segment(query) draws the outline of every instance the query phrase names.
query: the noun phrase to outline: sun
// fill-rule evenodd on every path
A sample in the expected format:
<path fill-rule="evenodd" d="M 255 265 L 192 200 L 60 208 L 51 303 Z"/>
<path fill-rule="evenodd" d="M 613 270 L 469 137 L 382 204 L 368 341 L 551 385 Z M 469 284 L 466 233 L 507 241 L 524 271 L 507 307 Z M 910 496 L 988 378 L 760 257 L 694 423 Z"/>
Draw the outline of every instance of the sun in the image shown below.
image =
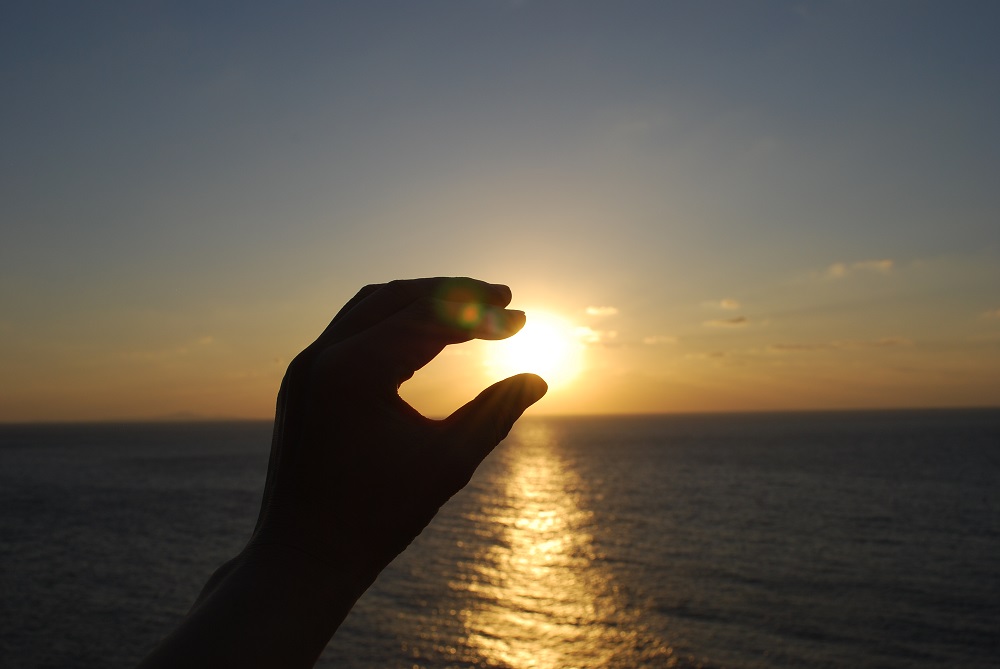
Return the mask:
<path fill-rule="evenodd" d="M 582 368 L 584 347 L 576 333 L 576 329 L 568 320 L 549 312 L 528 309 L 526 323 L 520 332 L 506 340 L 490 342 L 486 354 L 485 365 L 493 375 L 505 377 L 524 372 L 532 372 L 544 378 L 551 389 L 567 385 L 579 374 Z"/>

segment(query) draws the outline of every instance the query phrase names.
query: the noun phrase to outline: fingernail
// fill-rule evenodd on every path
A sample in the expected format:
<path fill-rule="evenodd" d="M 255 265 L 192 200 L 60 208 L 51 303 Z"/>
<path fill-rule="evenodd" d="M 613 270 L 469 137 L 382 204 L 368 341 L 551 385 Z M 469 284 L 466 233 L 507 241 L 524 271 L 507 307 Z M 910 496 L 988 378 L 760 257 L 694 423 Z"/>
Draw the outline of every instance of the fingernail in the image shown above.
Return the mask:
<path fill-rule="evenodd" d="M 512 299 L 512 293 L 511 289 L 507 286 L 503 284 L 490 284 L 491 288 L 500 296 L 509 302 L 510 299 Z"/>
<path fill-rule="evenodd" d="M 487 339 L 504 339 L 514 334 L 523 327 L 526 318 L 524 312 L 516 310 L 508 310 L 498 307 L 485 307 L 478 321 L 472 329 L 475 337 Z"/>
<path fill-rule="evenodd" d="M 519 310 L 505 309 L 505 326 L 508 331 L 514 331 L 519 330 L 526 324 L 526 315 L 524 311 Z"/>

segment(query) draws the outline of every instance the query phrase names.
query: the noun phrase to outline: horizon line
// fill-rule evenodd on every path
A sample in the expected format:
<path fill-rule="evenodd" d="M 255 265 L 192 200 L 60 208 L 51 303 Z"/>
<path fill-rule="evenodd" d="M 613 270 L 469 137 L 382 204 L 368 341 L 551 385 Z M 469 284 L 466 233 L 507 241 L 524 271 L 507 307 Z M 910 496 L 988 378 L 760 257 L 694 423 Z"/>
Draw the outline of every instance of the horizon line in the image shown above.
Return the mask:
<path fill-rule="evenodd" d="M 864 407 L 808 408 L 774 409 L 751 409 L 660 412 L 590 412 L 568 413 L 531 413 L 525 418 L 545 418 L 556 419 L 579 418 L 609 418 L 616 417 L 629 418 L 681 416 L 796 414 L 875 413 L 989 411 L 1000 410 L 1000 405 L 970 405 L 966 406 Z M 73 419 L 0 420 L 0 426 L 59 425 L 139 424 L 188 424 L 273 422 L 273 418 L 264 418 L 186 415 L 182 416 L 165 416 Z M 431 420 L 442 420 L 447 416 L 427 416 Z"/>

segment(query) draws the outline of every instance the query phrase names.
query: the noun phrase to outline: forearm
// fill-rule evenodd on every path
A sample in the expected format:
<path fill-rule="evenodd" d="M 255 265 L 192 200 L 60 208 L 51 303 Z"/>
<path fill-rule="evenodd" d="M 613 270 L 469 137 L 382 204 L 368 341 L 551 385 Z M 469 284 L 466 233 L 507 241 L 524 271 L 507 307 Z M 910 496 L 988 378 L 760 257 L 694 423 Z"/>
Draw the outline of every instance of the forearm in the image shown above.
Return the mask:
<path fill-rule="evenodd" d="M 276 546 L 259 546 L 245 552 L 221 568 L 180 626 L 151 653 L 140 666 L 144 669 L 163 667 L 312 667 L 331 637 L 368 585 L 347 574 L 332 574 L 313 557 L 293 549 Z"/>

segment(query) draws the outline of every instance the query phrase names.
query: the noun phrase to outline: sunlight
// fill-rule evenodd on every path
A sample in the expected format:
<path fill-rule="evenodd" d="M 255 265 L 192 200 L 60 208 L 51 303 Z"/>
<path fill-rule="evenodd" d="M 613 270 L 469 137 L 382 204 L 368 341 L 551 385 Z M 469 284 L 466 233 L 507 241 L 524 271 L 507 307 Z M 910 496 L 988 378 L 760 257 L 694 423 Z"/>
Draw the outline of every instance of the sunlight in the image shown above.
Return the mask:
<path fill-rule="evenodd" d="M 469 666 L 551 669 L 570 667 L 585 669 L 613 666 L 671 666 L 672 648 L 645 629 L 638 610 L 628 605 L 606 563 L 601 562 L 593 533 L 599 530 L 594 512 L 584 503 L 594 497 L 589 482 L 582 477 L 565 454 L 558 430 L 543 422 L 523 422 L 511 436 L 516 446 L 499 452 L 506 470 L 500 490 L 484 498 L 479 512 L 471 517 L 487 534 L 475 559 L 462 566 L 469 571 L 450 583 L 451 589 L 468 592 L 468 606 L 460 612 L 467 645 L 478 657 L 470 658 Z"/>
<path fill-rule="evenodd" d="M 568 384 L 580 373 L 583 362 L 583 344 L 580 340 L 573 325 L 565 319 L 550 312 L 529 310 L 524 328 L 517 334 L 509 339 L 491 343 L 486 355 L 485 364 L 491 373 L 504 377 L 523 372 L 532 372 L 543 377 L 552 389 Z"/>

